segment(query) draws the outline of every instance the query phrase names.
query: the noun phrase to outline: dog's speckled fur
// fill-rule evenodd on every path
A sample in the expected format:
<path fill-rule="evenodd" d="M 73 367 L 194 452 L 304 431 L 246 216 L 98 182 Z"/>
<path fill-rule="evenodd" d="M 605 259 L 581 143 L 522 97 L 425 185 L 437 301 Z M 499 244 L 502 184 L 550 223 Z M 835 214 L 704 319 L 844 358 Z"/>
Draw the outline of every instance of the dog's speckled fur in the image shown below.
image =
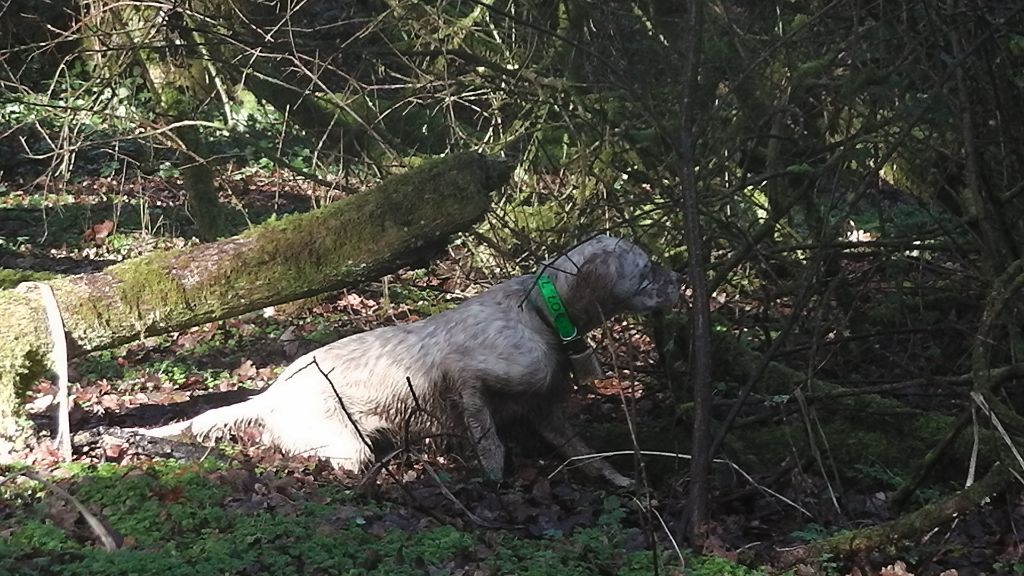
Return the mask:
<path fill-rule="evenodd" d="M 342 339 L 296 359 L 266 391 L 242 403 L 209 411 L 191 420 L 148 431 L 157 436 L 189 435 L 204 440 L 243 424 L 258 424 L 264 429 L 264 440 L 290 453 L 312 453 L 328 459 L 338 467 L 355 470 L 373 460 L 367 440 L 382 437 L 400 438 L 405 434 L 450 433 L 458 429 L 457 422 L 465 421 L 487 475 L 498 480 L 503 475 L 504 447 L 497 433 L 496 423 L 519 417 L 531 422 L 542 437 L 570 457 L 592 452 L 573 432 L 564 418 L 563 402 L 569 391 L 568 359 L 559 339 L 539 313 L 533 275 L 510 279 L 448 311 L 412 324 L 381 328 Z M 597 236 L 543 266 L 560 292 L 575 325 L 585 334 L 604 320 L 622 312 L 645 312 L 672 307 L 679 297 L 679 276 L 653 263 L 643 251 L 631 243 L 607 236 Z M 631 482 L 602 460 L 585 464 L 584 469 L 623 487 Z"/>

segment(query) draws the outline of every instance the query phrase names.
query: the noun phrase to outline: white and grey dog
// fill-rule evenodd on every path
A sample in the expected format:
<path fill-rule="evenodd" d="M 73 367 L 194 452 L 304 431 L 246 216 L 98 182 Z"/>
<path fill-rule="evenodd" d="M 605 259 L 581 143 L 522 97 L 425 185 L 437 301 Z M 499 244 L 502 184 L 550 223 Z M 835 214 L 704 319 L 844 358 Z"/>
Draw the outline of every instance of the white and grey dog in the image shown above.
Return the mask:
<path fill-rule="evenodd" d="M 208 411 L 193 419 L 152 430 L 148 434 L 166 437 L 186 434 L 204 441 L 244 424 L 262 426 L 264 441 L 290 453 L 313 454 L 329 459 L 336 467 L 356 470 L 373 460 L 372 441 L 377 439 L 454 433 L 460 420 L 466 424 L 487 476 L 497 480 L 503 476 L 505 448 L 497 433 L 505 422 L 526 420 L 559 451 L 570 457 L 593 453 L 572 430 L 564 417 L 564 401 L 571 388 L 569 354 L 548 317 L 532 274 L 507 280 L 452 309 L 412 324 L 381 328 L 347 337 L 302 356 L 289 366 L 267 390 L 245 402 Z M 592 238 L 540 268 L 557 289 L 575 327 L 583 335 L 618 313 L 646 312 L 674 307 L 680 292 L 680 276 L 652 262 L 646 253 L 630 242 L 603 235 Z M 624 487 L 632 482 L 602 460 L 585 463 L 584 470 Z"/>

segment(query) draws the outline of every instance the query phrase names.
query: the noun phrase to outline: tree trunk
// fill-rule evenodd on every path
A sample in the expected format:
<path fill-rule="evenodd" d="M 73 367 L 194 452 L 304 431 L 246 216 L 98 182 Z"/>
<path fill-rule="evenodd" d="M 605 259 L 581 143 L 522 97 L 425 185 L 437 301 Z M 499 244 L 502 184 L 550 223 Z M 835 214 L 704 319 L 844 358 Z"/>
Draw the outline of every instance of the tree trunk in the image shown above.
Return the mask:
<path fill-rule="evenodd" d="M 100 272 L 49 281 L 59 302 L 71 356 L 128 342 L 144 336 L 166 333 L 371 280 L 409 265 L 421 265 L 451 234 L 466 229 L 483 217 L 490 205 L 490 192 L 504 184 L 511 173 L 507 164 L 471 152 L 428 161 L 421 166 L 391 178 L 373 190 L 336 202 L 316 211 L 261 225 L 239 236 L 185 250 L 161 252 L 112 266 Z M 50 347 L 42 304 L 34 294 L 5 289 L 0 296 L 0 408 L 0 430 L 6 430 L 19 409 L 19 399 L 24 387 L 45 373 Z"/>
<path fill-rule="evenodd" d="M 186 20 L 179 26 L 166 24 L 157 6 L 138 3 L 121 3 L 108 0 L 88 0 L 83 3 L 84 20 L 91 29 L 84 42 L 90 48 L 85 57 L 97 68 L 112 76 L 142 76 L 158 117 L 170 121 L 185 121 L 203 117 L 202 110 L 210 99 L 218 98 L 225 99 L 220 78 L 204 47 L 204 39 L 191 28 L 192 23 Z M 188 199 L 189 212 L 196 224 L 196 236 L 205 243 L 225 235 L 224 212 L 215 187 L 213 168 L 207 163 L 203 138 L 195 125 L 186 125 L 175 129 L 161 138 L 182 153 L 182 171 Z M 153 50 L 153 45 L 176 46 L 175 50 Z"/>
<path fill-rule="evenodd" d="M 185 127 L 177 131 L 178 136 L 190 152 L 202 159 L 187 160 L 182 172 L 187 194 L 187 205 L 190 213 L 196 224 L 196 235 L 202 242 L 210 242 L 225 235 L 226 225 L 224 208 L 220 202 L 215 184 L 213 168 L 206 162 L 205 146 L 195 127 Z"/>
<path fill-rule="evenodd" d="M 692 291 L 691 316 L 692 337 L 690 354 L 692 367 L 694 410 L 690 474 L 687 508 L 688 513 L 687 532 L 689 542 L 696 546 L 703 544 L 708 520 L 708 497 L 712 431 L 712 406 L 710 314 L 706 256 L 704 250 L 704 238 L 700 218 L 700 195 L 697 188 L 696 127 L 698 111 L 696 101 L 700 69 L 703 8 L 703 0 L 698 0 L 689 4 L 690 12 L 686 29 L 685 56 L 683 77 L 680 151 L 682 190 L 685 209 L 685 226 L 688 261 L 689 283 Z"/>

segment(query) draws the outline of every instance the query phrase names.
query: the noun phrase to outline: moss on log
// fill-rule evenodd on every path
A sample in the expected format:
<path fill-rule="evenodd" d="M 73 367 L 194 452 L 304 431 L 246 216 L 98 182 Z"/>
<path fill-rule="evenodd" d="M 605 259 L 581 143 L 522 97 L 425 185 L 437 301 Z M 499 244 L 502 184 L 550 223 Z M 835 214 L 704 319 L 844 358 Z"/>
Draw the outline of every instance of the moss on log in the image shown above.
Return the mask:
<path fill-rule="evenodd" d="M 432 160 L 389 179 L 376 188 L 329 205 L 319 210 L 267 223 L 236 237 L 190 249 L 157 253 L 109 267 L 102 272 L 50 280 L 63 315 L 71 356 L 120 344 L 145 336 L 169 332 L 376 279 L 406 266 L 420 265 L 454 233 L 465 230 L 481 219 L 490 207 L 491 192 L 507 182 L 511 168 L 503 162 L 466 152 Z M 0 292 L 0 426 L 17 412 L 24 385 L 43 375 L 50 348 L 41 302 L 36 295 L 9 290 Z"/>
<path fill-rule="evenodd" d="M 981 480 L 957 493 L 888 522 L 856 530 L 846 531 L 818 542 L 792 549 L 783 554 L 781 567 L 788 567 L 798 563 L 828 557 L 844 557 L 864 556 L 876 550 L 919 539 L 941 526 L 977 509 L 990 497 L 1006 489 L 1014 479 L 1009 470 L 997 462 Z"/>
<path fill-rule="evenodd" d="M 44 281 L 52 279 L 59 275 L 51 272 L 44 272 L 27 270 L 4 268 L 0 267 L 0 290 L 13 288 L 22 282 L 35 281 Z"/>

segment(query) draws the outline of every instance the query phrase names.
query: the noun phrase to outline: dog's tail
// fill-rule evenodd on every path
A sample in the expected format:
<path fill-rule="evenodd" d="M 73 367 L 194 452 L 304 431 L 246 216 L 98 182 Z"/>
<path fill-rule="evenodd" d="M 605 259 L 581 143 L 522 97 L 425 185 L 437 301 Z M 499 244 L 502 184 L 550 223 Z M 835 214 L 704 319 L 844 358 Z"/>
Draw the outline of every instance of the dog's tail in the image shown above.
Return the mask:
<path fill-rule="evenodd" d="M 203 442 L 213 441 L 222 438 L 232 431 L 248 426 L 262 425 L 261 408 L 262 403 L 260 395 L 240 403 L 210 410 L 199 415 L 192 419 L 152 429 L 139 430 L 148 435 L 162 438 L 185 437 L 190 437 Z"/>

